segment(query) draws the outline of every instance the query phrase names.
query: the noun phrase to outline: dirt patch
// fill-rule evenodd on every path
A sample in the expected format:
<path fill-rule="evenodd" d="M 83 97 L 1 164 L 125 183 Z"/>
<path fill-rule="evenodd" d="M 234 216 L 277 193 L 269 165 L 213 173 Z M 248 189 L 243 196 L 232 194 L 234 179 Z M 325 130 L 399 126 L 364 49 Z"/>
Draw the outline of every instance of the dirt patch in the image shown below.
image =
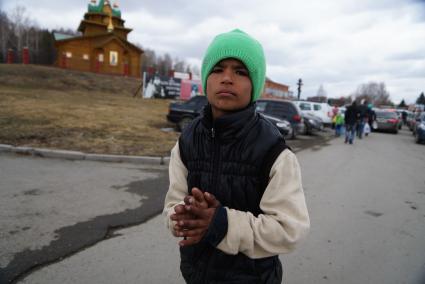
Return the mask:
<path fill-rule="evenodd" d="M 166 115 L 168 111 L 169 100 L 150 100 L 138 97 L 134 98 L 133 93 L 141 81 L 119 77 L 106 76 L 74 71 L 70 72 L 54 68 L 31 66 L 27 69 L 21 66 L 11 66 L 9 74 L 5 70 L 7 65 L 0 65 L 0 143 L 18 146 L 26 146 L 57 149 L 63 149 L 95 153 L 160 156 L 169 154 L 178 137 L 179 133 L 162 131 L 161 128 L 174 127 L 166 121 Z"/>

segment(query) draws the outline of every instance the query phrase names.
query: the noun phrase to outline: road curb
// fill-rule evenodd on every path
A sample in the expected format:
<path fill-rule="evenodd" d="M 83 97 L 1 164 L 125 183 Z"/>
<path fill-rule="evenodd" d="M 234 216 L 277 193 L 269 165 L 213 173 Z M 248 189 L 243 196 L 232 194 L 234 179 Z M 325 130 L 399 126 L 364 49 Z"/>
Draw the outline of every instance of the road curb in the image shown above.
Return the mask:
<path fill-rule="evenodd" d="M 72 160 L 80 160 L 95 161 L 104 162 L 127 163 L 139 164 L 160 165 L 168 165 L 169 163 L 170 157 L 137 156 L 121 155 L 99 154 L 85 153 L 77 151 L 61 150 L 56 150 L 39 148 L 25 147 L 21 146 L 17 147 L 10 145 L 0 144 L 0 153 L 13 153 L 23 155 L 27 155 L 46 158 L 50 158 Z"/>

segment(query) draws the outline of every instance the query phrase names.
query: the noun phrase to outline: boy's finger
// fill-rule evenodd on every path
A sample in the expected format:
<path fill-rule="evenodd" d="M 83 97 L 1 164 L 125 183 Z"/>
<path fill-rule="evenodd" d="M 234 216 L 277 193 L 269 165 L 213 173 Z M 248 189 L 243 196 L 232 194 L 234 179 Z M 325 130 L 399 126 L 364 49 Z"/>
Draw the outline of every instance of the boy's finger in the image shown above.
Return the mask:
<path fill-rule="evenodd" d="M 188 230 L 178 231 L 178 236 L 181 237 L 202 237 L 206 230 L 205 229 L 197 228 L 199 229 L 194 229 Z"/>
<path fill-rule="evenodd" d="M 197 217 L 192 214 L 188 213 L 184 213 L 182 214 L 172 214 L 170 217 L 171 220 L 174 221 L 185 220 L 190 219 L 194 219 Z"/>
<path fill-rule="evenodd" d="M 192 189 L 192 195 L 195 199 L 197 202 L 203 204 L 201 203 L 205 202 L 205 200 L 203 192 L 199 189 L 195 187 L 195 188 Z"/>
<path fill-rule="evenodd" d="M 195 203 L 195 200 L 193 196 L 186 196 L 184 199 L 185 205 L 190 205 Z"/>
<path fill-rule="evenodd" d="M 217 200 L 213 194 L 206 192 L 204 193 L 205 197 L 206 202 L 207 200 L 208 206 L 208 207 L 212 207 L 216 208 L 220 206 L 220 202 Z"/>
<path fill-rule="evenodd" d="M 192 238 L 188 238 L 179 242 L 179 245 L 182 246 L 187 246 L 196 244 L 202 239 L 199 237 L 190 237 Z"/>
<path fill-rule="evenodd" d="M 202 220 L 180 220 L 182 221 L 178 221 L 177 225 L 185 229 L 193 229 L 203 227 L 205 227 L 204 221 Z"/>
<path fill-rule="evenodd" d="M 188 213 L 189 212 L 194 216 L 197 218 L 205 218 L 208 212 L 205 211 L 208 209 L 198 207 L 196 206 L 186 206 L 185 211 L 186 209 Z"/>
<path fill-rule="evenodd" d="M 186 212 L 185 207 L 184 205 L 180 204 L 178 206 L 177 204 L 174 208 L 174 210 L 176 213 L 177 214 L 185 213 Z"/>

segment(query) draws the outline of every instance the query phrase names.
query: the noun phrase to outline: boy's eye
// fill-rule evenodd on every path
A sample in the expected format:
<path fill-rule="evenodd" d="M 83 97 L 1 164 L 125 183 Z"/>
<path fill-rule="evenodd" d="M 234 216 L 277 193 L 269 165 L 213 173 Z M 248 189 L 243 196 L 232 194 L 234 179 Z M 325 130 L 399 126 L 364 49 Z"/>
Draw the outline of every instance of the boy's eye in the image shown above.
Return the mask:
<path fill-rule="evenodd" d="M 236 74 L 243 76 L 248 76 L 249 74 L 249 72 L 248 71 L 243 69 L 238 69 L 240 70 L 236 70 Z"/>
<path fill-rule="evenodd" d="M 223 69 L 219 67 L 214 67 L 212 70 L 213 73 L 218 73 L 222 71 Z"/>

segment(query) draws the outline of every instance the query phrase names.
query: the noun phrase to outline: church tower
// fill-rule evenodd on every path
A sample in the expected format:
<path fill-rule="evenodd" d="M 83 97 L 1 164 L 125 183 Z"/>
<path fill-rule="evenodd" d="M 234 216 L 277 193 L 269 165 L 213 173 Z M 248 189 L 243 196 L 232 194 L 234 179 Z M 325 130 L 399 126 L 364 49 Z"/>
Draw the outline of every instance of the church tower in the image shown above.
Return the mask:
<path fill-rule="evenodd" d="M 58 57 L 57 56 L 56 65 L 63 68 L 102 73 L 128 76 L 141 77 L 141 57 L 143 50 L 128 41 L 128 35 L 132 30 L 124 26 L 125 21 L 121 18 L 121 11 L 116 0 L 112 5 L 110 0 L 90 0 L 87 11 L 78 28 L 82 35 L 76 37 L 72 37 L 57 33 L 54 34 Z"/>

